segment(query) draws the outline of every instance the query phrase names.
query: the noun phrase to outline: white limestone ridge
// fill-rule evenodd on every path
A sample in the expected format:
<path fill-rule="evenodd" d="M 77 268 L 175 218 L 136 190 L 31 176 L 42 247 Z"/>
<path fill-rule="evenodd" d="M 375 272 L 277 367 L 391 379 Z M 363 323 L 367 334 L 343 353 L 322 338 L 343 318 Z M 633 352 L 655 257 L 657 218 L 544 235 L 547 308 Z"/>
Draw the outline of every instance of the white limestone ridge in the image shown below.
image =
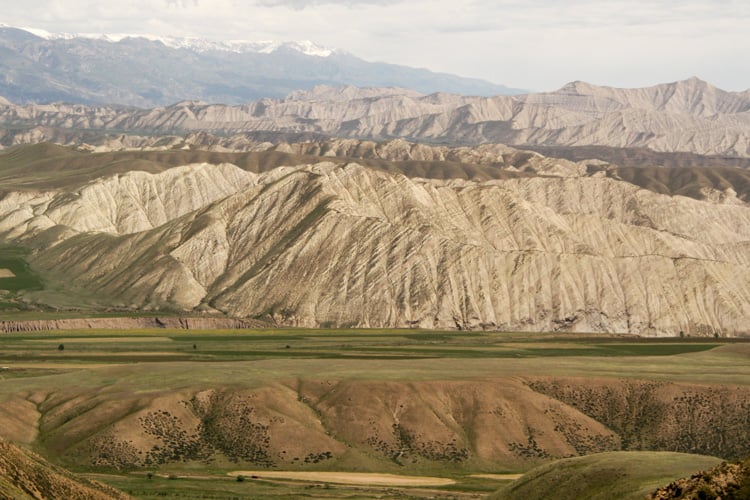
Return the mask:
<path fill-rule="evenodd" d="M 290 49 L 309 56 L 326 57 L 340 51 L 318 45 L 309 40 L 289 41 L 261 40 L 256 41 L 248 40 L 238 40 L 218 41 L 195 37 L 182 37 L 141 34 L 129 34 L 123 33 L 113 34 L 91 33 L 53 33 L 40 29 L 24 27 L 16 27 L 38 37 L 49 40 L 58 40 L 89 39 L 115 43 L 128 39 L 143 39 L 155 42 L 159 42 L 168 47 L 178 49 L 185 49 L 201 53 L 215 51 L 241 53 L 252 53 L 269 54 L 282 49 Z M 0 27 L 11 28 L 12 26 L 0 24 Z"/>

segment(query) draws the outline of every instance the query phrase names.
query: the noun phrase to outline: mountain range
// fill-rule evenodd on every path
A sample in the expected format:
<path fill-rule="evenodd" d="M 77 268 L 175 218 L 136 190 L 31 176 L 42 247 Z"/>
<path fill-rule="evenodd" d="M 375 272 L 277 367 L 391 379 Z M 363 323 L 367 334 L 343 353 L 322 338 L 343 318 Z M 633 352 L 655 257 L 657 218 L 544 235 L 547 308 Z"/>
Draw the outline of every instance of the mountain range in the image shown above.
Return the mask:
<path fill-rule="evenodd" d="M 504 143 L 524 147 L 586 147 L 645 148 L 659 152 L 679 152 L 736 157 L 750 157 L 750 92 L 726 92 L 696 78 L 639 89 L 619 89 L 575 82 L 553 92 L 512 96 L 474 97 L 442 93 L 424 95 L 412 90 L 393 88 L 368 88 L 319 86 L 307 91 L 296 91 L 281 99 L 263 99 L 244 105 L 207 104 L 194 101 L 184 101 L 165 107 L 147 109 L 61 104 L 37 104 L 17 105 L 0 101 L 0 145 L 46 141 L 65 143 L 88 142 L 92 138 L 82 137 L 82 131 L 89 135 L 93 132 L 157 135 L 208 132 L 223 136 L 241 134 L 259 139 L 269 132 L 280 134 L 384 140 L 398 138 L 421 142 L 456 144 Z"/>
<path fill-rule="evenodd" d="M 114 104 L 144 107 L 166 105 L 188 99 L 214 103 L 237 104 L 268 97 L 282 97 L 295 90 L 308 89 L 318 85 L 392 86 L 410 88 L 427 93 L 440 91 L 474 95 L 513 94 L 521 91 L 485 81 L 379 62 L 368 62 L 342 51 L 320 47 L 309 41 L 294 42 L 252 41 L 219 42 L 197 39 L 132 35 L 55 35 L 40 31 L 0 26 L 0 95 L 18 103 L 39 103 L 62 102 L 92 104 Z"/>

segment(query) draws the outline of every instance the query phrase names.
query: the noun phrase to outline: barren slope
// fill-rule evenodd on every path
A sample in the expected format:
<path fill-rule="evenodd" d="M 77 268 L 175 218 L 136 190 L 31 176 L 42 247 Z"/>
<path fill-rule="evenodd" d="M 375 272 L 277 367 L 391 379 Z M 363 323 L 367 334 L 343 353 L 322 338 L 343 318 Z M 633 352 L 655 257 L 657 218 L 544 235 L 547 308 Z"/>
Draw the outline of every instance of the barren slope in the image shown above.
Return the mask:
<path fill-rule="evenodd" d="M 230 165 L 203 165 L 173 169 L 155 176 L 136 172 L 95 181 L 71 192 L 12 192 L 0 200 L 0 232 L 8 239 L 38 247 L 30 261 L 42 274 L 93 294 L 110 305 L 218 309 L 235 316 L 261 317 L 292 325 L 419 326 L 433 328 L 491 328 L 525 330 L 607 331 L 660 335 L 693 334 L 743 335 L 750 330 L 750 209 L 729 190 L 704 200 L 658 194 L 601 174 L 585 176 L 585 165 L 536 157 L 525 164 L 534 176 L 484 181 L 418 179 L 349 164 L 328 163 L 278 168 L 258 176 Z"/>

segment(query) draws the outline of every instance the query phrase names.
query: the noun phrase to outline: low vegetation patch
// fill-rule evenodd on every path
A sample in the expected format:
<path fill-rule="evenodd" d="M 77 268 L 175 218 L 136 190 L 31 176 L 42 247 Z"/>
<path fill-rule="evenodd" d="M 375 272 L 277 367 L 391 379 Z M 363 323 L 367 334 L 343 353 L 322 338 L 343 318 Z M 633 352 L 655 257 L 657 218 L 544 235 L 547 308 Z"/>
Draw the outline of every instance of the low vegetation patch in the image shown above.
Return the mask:
<path fill-rule="evenodd" d="M 43 284 L 38 276 L 34 274 L 25 258 L 28 254 L 28 250 L 21 247 L 13 246 L 0 246 L 0 279 L 0 289 L 16 292 L 23 290 L 39 290 L 43 288 Z"/>

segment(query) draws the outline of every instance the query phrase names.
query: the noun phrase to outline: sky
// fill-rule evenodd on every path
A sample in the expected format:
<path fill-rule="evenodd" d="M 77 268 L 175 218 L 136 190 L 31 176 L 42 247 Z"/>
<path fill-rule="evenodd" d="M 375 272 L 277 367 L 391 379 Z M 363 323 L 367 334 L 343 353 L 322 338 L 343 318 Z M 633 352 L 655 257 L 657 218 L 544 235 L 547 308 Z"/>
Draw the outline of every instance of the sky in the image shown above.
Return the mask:
<path fill-rule="evenodd" d="M 311 40 L 317 44 L 346 51 L 367 60 L 406 65 L 482 79 L 532 91 L 553 90 L 575 80 L 618 87 L 642 87 L 696 76 L 724 89 L 736 91 L 750 89 L 750 1 L 746 0 L 493 0 L 71 0 L 0 0 L 0 24 L 41 29 L 55 33 L 124 33 L 196 37 L 214 40 Z"/>

